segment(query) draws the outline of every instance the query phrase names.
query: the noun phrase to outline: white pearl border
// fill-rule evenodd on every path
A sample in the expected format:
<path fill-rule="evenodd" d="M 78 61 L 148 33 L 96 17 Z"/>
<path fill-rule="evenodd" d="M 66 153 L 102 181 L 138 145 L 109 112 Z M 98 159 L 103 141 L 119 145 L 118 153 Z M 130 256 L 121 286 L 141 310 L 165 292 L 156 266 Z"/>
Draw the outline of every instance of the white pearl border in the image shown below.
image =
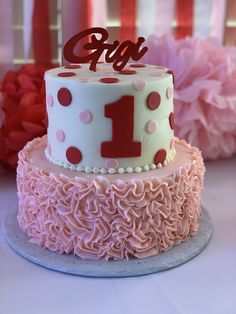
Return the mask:
<path fill-rule="evenodd" d="M 47 149 L 45 149 L 45 155 L 48 160 L 54 164 L 73 170 L 75 170 L 81 172 L 92 173 L 99 174 L 97 173 L 106 174 L 113 174 L 117 173 L 121 174 L 126 173 L 139 173 L 143 171 L 147 171 L 156 169 L 157 168 L 162 168 L 162 167 L 167 165 L 173 161 L 176 155 L 176 151 L 175 148 L 172 148 L 166 159 L 163 163 L 145 165 L 141 167 L 138 166 L 136 167 L 118 168 L 119 169 L 111 168 L 108 169 L 104 168 L 91 167 L 89 166 L 85 167 L 73 165 L 66 162 L 60 161 L 53 157 L 48 154 Z"/>

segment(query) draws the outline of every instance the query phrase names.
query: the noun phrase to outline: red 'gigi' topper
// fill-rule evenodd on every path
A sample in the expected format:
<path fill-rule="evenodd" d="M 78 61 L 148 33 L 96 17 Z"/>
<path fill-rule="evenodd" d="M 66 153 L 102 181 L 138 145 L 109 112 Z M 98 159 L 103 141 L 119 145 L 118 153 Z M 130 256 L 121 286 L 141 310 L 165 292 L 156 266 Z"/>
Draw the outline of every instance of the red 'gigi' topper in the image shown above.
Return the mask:
<path fill-rule="evenodd" d="M 105 29 L 97 27 L 93 28 L 87 29 L 73 36 L 65 45 L 63 51 L 64 56 L 66 60 L 72 63 L 86 63 L 91 61 L 90 70 L 96 71 L 96 65 L 98 61 L 104 50 L 107 50 L 105 56 L 105 61 L 108 63 L 113 63 L 113 68 L 117 71 L 121 71 L 125 66 L 130 58 L 135 61 L 139 60 L 148 50 L 147 46 L 143 48 L 139 51 L 142 44 L 145 40 L 143 37 L 139 37 L 136 44 L 129 40 L 125 41 L 120 44 L 117 40 L 110 44 L 105 42 L 108 38 L 108 33 Z M 93 50 L 93 52 L 86 56 L 80 56 L 74 54 L 74 49 L 80 40 L 89 35 L 91 35 L 91 42 L 85 44 L 83 47 L 86 50 Z M 102 38 L 97 39 L 94 33 L 100 34 Z"/>

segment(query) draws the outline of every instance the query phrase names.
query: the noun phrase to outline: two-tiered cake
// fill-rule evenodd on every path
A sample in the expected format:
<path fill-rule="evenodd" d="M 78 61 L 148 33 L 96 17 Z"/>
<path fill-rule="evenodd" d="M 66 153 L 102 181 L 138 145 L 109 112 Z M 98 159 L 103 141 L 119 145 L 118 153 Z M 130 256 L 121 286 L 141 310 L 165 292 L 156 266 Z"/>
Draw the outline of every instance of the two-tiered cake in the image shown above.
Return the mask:
<path fill-rule="evenodd" d="M 89 64 L 75 64 L 50 70 L 45 75 L 49 124 L 47 136 L 30 141 L 20 153 L 17 171 L 17 180 L 19 203 L 18 221 L 22 230 L 27 233 L 31 242 L 60 253 L 73 253 L 82 258 L 99 259 L 119 259 L 135 257 L 142 258 L 157 254 L 187 239 L 197 231 L 201 208 L 200 201 L 200 192 L 203 186 L 204 168 L 203 161 L 199 150 L 174 137 L 173 90 L 173 73 L 167 68 L 141 64 L 127 64 L 123 71 L 117 72 L 108 64 L 99 63 L 96 72 L 89 71 Z"/>

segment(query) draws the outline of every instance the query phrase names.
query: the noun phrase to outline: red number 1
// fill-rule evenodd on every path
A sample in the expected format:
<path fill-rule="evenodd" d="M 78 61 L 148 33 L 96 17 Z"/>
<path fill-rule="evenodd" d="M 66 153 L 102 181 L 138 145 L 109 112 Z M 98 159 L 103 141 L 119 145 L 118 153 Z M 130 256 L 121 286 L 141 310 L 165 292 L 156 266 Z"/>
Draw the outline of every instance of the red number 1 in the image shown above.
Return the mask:
<path fill-rule="evenodd" d="M 133 140 L 134 126 L 134 96 L 124 96 L 115 102 L 105 105 L 105 117 L 112 119 L 112 141 L 106 142 L 101 143 L 101 156 L 104 157 L 114 158 L 135 157 L 141 156 L 141 142 L 135 141 Z"/>

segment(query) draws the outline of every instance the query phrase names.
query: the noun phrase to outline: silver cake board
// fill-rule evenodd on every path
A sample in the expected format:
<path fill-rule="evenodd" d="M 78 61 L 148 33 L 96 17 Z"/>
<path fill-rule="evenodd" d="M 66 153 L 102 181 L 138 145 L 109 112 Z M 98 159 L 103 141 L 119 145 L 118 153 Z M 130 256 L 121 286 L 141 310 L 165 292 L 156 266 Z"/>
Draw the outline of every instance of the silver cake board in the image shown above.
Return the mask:
<path fill-rule="evenodd" d="M 137 259 L 113 261 L 107 261 L 101 260 L 97 261 L 91 260 L 85 260 L 71 254 L 59 254 L 30 243 L 26 234 L 20 230 L 16 217 L 17 215 L 16 211 L 9 213 L 4 221 L 3 232 L 7 243 L 15 252 L 24 258 L 36 264 L 44 267 L 50 269 L 69 274 L 92 277 L 127 277 L 145 275 L 162 271 L 167 270 L 180 265 L 188 261 L 197 255 L 206 248 L 211 238 L 213 231 L 213 225 L 210 217 L 207 211 L 203 207 L 200 219 L 199 229 L 196 235 L 192 236 L 189 240 L 178 245 L 166 251 L 151 257 L 141 259 Z"/>

